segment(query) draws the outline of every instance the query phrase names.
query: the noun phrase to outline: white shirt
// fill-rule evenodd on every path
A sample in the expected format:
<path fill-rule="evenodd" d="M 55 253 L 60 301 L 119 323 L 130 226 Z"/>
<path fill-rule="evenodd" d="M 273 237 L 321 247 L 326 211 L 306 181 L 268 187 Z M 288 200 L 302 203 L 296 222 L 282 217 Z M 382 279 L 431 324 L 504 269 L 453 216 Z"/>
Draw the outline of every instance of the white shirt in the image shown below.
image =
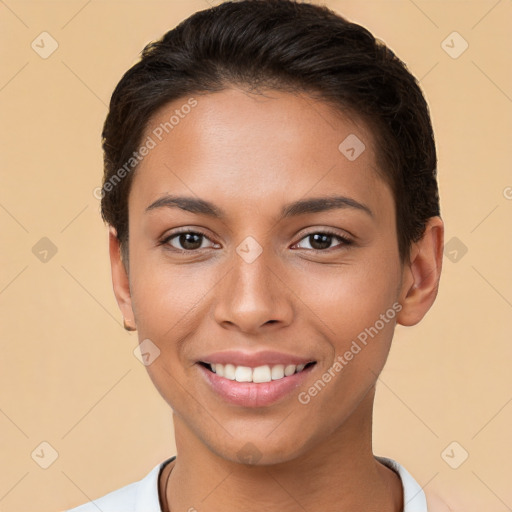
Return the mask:
<path fill-rule="evenodd" d="M 175 456 L 155 466 L 145 477 L 138 481 L 127 485 L 93 501 L 81 505 L 65 512 L 161 512 L 158 493 L 158 480 L 161 469 L 175 458 Z M 392 459 L 384 457 L 374 456 L 380 462 L 396 472 L 401 478 L 404 493 L 403 494 L 404 512 L 435 512 L 427 509 L 427 503 L 425 495 L 421 487 L 407 471 L 404 467 Z"/>

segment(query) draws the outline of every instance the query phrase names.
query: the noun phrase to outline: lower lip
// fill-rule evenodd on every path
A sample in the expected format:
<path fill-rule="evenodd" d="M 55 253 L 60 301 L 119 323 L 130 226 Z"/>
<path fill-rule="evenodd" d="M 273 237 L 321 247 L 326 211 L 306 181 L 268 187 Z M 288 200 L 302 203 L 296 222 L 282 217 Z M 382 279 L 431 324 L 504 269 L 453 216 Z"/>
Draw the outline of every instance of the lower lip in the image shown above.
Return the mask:
<path fill-rule="evenodd" d="M 226 401 L 232 404 L 244 407 L 262 407 L 274 404 L 292 393 L 294 389 L 301 385 L 311 371 L 316 365 L 312 365 L 300 372 L 284 378 L 264 383 L 238 382 L 221 377 L 200 364 L 198 364 L 199 370 L 213 390 Z"/>

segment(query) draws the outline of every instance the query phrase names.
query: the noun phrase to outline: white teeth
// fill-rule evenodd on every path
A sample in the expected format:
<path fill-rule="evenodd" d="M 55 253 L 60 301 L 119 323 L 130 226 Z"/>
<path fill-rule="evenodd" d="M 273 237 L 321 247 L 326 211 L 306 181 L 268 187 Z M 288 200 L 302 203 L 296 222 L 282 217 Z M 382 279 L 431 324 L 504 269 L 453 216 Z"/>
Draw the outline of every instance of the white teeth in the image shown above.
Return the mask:
<path fill-rule="evenodd" d="M 230 380 L 235 380 L 235 366 L 231 364 L 226 364 L 223 369 L 224 373 L 224 377 Z M 224 365 L 218 364 L 216 365 L 218 366 L 222 366 Z"/>
<path fill-rule="evenodd" d="M 270 382 L 272 380 L 270 367 L 268 365 L 266 366 L 261 366 L 253 369 L 252 374 L 252 381 L 256 383 Z"/>
<path fill-rule="evenodd" d="M 272 367 L 271 372 L 271 376 L 272 380 L 277 380 L 281 379 L 285 376 L 284 373 L 284 365 L 277 365 Z"/>
<path fill-rule="evenodd" d="M 271 366 L 267 365 L 263 365 L 255 368 L 244 366 L 236 366 L 232 364 L 228 364 L 224 365 L 219 363 L 213 363 L 209 365 L 214 373 L 229 380 L 235 380 L 238 382 L 245 382 L 264 383 L 282 379 L 304 370 L 306 364 L 295 365 L 291 364 L 286 366 L 281 364 Z"/>
<path fill-rule="evenodd" d="M 252 380 L 252 370 L 250 367 L 238 366 L 235 371 L 235 380 L 238 382 L 251 382 Z"/>
<path fill-rule="evenodd" d="M 289 376 L 295 373 L 296 369 L 296 365 L 288 365 L 284 368 L 284 372 L 285 376 Z"/>

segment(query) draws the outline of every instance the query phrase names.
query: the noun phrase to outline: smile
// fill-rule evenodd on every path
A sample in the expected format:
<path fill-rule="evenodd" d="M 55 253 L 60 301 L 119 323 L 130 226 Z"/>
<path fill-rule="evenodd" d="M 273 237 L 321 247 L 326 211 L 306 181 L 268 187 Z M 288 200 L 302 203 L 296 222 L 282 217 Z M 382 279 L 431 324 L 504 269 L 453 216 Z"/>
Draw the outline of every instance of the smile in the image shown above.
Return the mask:
<path fill-rule="evenodd" d="M 211 371 L 219 376 L 232 381 L 252 383 L 267 383 L 273 381 L 282 379 L 304 371 L 304 369 L 316 363 L 312 361 L 306 364 L 289 364 L 263 365 L 253 368 L 247 366 L 237 365 L 229 363 L 226 364 L 201 362 L 201 364 Z"/>

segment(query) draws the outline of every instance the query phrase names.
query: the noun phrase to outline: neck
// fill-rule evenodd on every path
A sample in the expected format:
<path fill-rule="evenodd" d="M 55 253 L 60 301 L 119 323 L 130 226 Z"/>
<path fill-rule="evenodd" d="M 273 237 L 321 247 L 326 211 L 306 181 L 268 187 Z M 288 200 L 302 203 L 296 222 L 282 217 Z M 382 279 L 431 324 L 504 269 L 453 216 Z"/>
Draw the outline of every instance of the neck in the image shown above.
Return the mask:
<path fill-rule="evenodd" d="M 177 458 L 167 469 L 172 472 L 165 492 L 170 512 L 182 510 L 190 511 L 206 509 L 210 512 L 237 512 L 241 510 L 252 510 L 247 506 L 254 503 L 254 510 L 266 509 L 287 512 L 307 510 L 335 510 L 341 512 L 359 512 L 363 510 L 378 510 L 382 512 L 400 512 L 403 507 L 403 490 L 399 476 L 376 460 L 372 452 L 371 433 L 373 397 L 374 389 L 363 401 L 342 426 L 297 458 L 271 465 L 247 465 L 225 459 L 205 445 L 175 413 L 174 418 Z M 163 473 L 162 480 L 167 479 L 168 473 Z"/>

